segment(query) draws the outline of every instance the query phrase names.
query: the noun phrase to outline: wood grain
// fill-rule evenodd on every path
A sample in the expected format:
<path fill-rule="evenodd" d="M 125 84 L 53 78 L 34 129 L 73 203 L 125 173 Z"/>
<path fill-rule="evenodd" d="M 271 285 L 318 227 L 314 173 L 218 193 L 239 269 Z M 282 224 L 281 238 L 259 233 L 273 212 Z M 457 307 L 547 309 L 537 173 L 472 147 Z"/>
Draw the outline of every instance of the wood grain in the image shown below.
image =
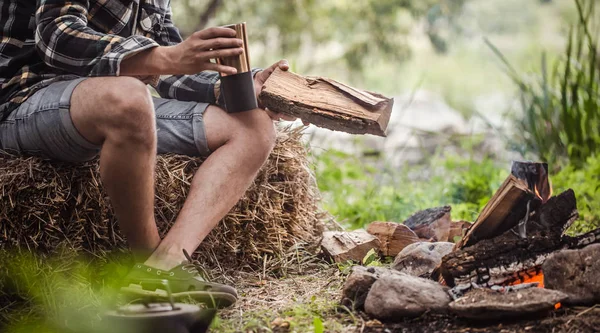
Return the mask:
<path fill-rule="evenodd" d="M 320 127 L 355 134 L 369 134 L 384 136 L 391 114 L 394 100 L 378 94 L 360 90 L 330 79 L 318 77 L 306 77 L 287 71 L 276 69 L 265 83 L 261 92 L 258 97 L 260 104 L 272 111 L 293 116 Z"/>

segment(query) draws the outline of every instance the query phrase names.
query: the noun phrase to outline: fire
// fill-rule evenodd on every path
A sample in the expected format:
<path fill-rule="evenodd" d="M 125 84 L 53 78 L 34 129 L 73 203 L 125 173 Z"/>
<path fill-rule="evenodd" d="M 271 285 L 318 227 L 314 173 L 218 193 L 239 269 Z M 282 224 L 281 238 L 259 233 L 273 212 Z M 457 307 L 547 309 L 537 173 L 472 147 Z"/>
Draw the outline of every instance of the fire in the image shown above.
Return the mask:
<path fill-rule="evenodd" d="M 547 189 L 547 193 L 545 193 L 542 195 L 538 189 L 538 184 L 534 184 L 534 192 L 537 197 L 542 200 L 542 203 L 544 203 L 548 201 L 548 200 L 552 195 L 553 191 L 551 186 Z"/>
<path fill-rule="evenodd" d="M 537 287 L 540 288 L 544 288 L 544 276 L 542 272 L 541 271 L 533 274 L 525 273 L 524 276 L 519 276 L 519 279 L 510 283 L 509 285 L 516 285 L 526 283 L 538 283 Z M 561 303 L 557 303 L 556 305 L 555 303 L 555 310 L 557 310 L 561 308 Z M 537 195 L 537 190 L 536 193 Z"/>
<path fill-rule="evenodd" d="M 515 285 L 525 283 L 538 283 L 538 288 L 544 288 L 544 277 L 543 273 L 540 272 L 540 273 L 532 275 L 525 274 L 525 276 L 514 282 L 510 283 L 510 285 Z"/>

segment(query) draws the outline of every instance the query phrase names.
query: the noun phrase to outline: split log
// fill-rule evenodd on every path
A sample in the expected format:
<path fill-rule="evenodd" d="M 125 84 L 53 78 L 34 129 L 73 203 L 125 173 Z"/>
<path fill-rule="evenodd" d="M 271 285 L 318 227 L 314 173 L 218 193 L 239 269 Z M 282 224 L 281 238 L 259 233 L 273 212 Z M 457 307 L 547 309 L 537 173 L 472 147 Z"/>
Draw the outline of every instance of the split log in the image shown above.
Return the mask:
<path fill-rule="evenodd" d="M 461 289 L 467 290 L 474 284 L 485 287 L 510 284 L 524 277 L 519 273 L 535 271 L 539 272 L 544 261 L 551 253 L 564 248 L 577 241 L 562 236 L 565 225 L 570 225 L 578 216 L 575 196 L 573 190 L 568 190 L 558 196 L 553 197 L 534 214 L 528 224 L 527 238 L 522 238 L 509 230 L 497 237 L 455 251 L 444 257 L 439 268 L 434 274 L 441 275 L 447 285 Z"/>
<path fill-rule="evenodd" d="M 532 192 L 536 192 L 543 202 L 546 202 L 551 196 L 552 191 L 549 183 L 548 172 L 548 164 L 546 163 L 519 161 L 513 161 L 511 167 L 511 174 L 517 178 L 526 182 L 527 186 Z"/>
<path fill-rule="evenodd" d="M 457 245 L 458 249 L 473 245 L 481 240 L 495 237 L 518 225 L 527 216 L 538 208 L 543 202 L 530 190 L 526 182 L 517 178 L 511 173 L 503 183 L 499 189 L 485 206 L 475 222 L 467 232 L 463 238 Z"/>
<path fill-rule="evenodd" d="M 448 241 L 449 232 L 451 221 L 452 223 L 450 214 L 451 210 L 450 206 L 431 208 L 416 213 L 403 222 L 404 224 L 416 233 L 416 235 L 423 239 L 436 242 L 441 241 Z"/>
<path fill-rule="evenodd" d="M 341 263 L 349 260 L 357 262 L 361 262 L 368 252 L 372 249 L 379 252 L 380 246 L 380 242 L 378 238 L 361 229 L 349 232 L 329 231 L 323 232 L 323 238 L 321 244 L 321 248 L 326 255 L 332 258 L 334 262 Z"/>
<path fill-rule="evenodd" d="M 367 232 L 377 237 L 380 241 L 381 246 L 380 249 L 383 256 L 395 256 L 407 246 L 413 243 L 420 241 L 419 237 L 409 228 L 405 225 L 393 222 L 382 222 L 377 221 L 370 223 L 367 227 Z"/>
<path fill-rule="evenodd" d="M 261 92 L 258 97 L 260 103 L 273 112 L 288 114 L 320 127 L 355 134 L 369 134 L 384 136 L 392 110 L 394 100 L 381 95 L 356 89 L 330 79 L 319 77 L 306 77 L 287 71 L 276 69 L 265 83 Z"/>

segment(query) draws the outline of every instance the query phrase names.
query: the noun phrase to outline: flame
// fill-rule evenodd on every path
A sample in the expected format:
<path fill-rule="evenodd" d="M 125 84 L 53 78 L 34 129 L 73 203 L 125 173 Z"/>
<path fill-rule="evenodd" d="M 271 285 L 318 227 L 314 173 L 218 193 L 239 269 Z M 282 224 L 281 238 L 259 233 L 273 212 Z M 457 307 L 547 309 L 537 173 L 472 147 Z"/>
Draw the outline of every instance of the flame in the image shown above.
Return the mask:
<path fill-rule="evenodd" d="M 535 185 L 534 186 L 534 191 L 537 197 L 541 199 L 543 202 L 544 200 L 544 199 L 541 195 L 538 190 L 537 184 Z"/>
<path fill-rule="evenodd" d="M 549 185 L 549 188 L 547 190 L 548 193 L 544 193 L 544 195 L 541 194 L 539 189 L 538 188 L 538 184 L 534 184 L 534 190 L 533 188 L 535 195 L 543 202 L 541 203 L 546 203 L 552 196 L 553 192 L 551 184 L 547 184 Z M 544 190 L 544 186 L 542 185 L 540 185 L 542 191 L 547 192 L 545 191 Z"/>

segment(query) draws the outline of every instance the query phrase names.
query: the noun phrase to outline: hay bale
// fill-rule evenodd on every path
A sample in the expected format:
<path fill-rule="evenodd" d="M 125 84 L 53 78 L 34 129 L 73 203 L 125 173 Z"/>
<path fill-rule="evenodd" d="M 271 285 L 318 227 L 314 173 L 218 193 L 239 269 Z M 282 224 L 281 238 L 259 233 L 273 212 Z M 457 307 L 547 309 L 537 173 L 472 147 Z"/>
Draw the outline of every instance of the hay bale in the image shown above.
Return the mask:
<path fill-rule="evenodd" d="M 0 153 L 0 242 L 4 248 L 16 246 L 48 252 L 64 244 L 76 250 L 83 250 L 101 257 L 108 251 L 123 250 L 127 248 L 125 240 L 119 231 L 107 197 L 101 187 L 97 161 L 77 165 L 47 161 L 32 157 L 16 157 Z M 302 134 L 300 129 L 286 129 L 280 131 L 274 151 L 245 195 L 201 245 L 196 254 L 198 258 L 213 267 L 223 266 L 236 267 L 247 265 L 253 268 L 260 267 L 266 255 L 272 258 L 283 257 L 290 247 L 301 243 L 310 245 L 317 244 L 322 228 L 318 207 L 318 192 L 308 165 L 306 149 L 300 140 Z M 187 195 L 192 177 L 202 160 L 185 156 L 166 155 L 158 157 L 156 172 L 156 198 L 155 213 L 160 231 L 163 236 L 173 223 Z"/>

